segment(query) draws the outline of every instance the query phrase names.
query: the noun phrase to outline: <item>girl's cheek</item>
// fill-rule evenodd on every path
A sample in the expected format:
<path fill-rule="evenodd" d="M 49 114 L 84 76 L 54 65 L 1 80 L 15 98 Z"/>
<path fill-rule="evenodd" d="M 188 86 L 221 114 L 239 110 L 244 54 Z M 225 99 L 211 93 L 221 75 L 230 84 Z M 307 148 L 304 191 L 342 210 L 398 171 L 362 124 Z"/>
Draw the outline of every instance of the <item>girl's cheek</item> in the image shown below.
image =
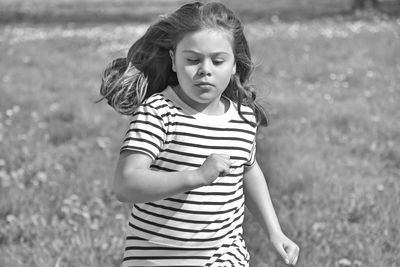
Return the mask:
<path fill-rule="evenodd" d="M 188 75 L 193 76 L 196 72 L 197 74 L 197 67 L 195 66 L 186 66 L 184 69 L 184 70 Z"/>

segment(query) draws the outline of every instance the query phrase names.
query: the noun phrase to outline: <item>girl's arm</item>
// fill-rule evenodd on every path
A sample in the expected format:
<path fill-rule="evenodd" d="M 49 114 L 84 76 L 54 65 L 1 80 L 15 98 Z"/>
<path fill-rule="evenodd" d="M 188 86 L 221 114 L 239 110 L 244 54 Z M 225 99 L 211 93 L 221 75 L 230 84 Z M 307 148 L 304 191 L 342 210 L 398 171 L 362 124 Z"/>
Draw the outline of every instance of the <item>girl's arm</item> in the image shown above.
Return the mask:
<path fill-rule="evenodd" d="M 282 231 L 270 197 L 268 187 L 264 176 L 256 160 L 252 166 L 245 170 L 244 179 L 244 184 L 245 202 L 246 206 L 264 229 L 268 235 L 271 242 L 277 251 L 282 257 L 287 264 L 295 265 L 297 261 L 299 252 L 299 247 L 292 241 L 285 236 Z"/>
<path fill-rule="evenodd" d="M 156 171 L 149 169 L 152 162 L 151 157 L 143 153 L 128 151 L 123 151 L 120 156 L 116 169 L 114 179 L 114 190 L 119 201 L 124 202 L 129 202 L 140 203 L 158 200 L 180 193 L 182 193 L 212 183 L 220 174 L 229 172 L 230 163 L 229 156 L 221 154 L 211 154 L 200 167 L 194 170 L 187 171 L 173 172 Z"/>

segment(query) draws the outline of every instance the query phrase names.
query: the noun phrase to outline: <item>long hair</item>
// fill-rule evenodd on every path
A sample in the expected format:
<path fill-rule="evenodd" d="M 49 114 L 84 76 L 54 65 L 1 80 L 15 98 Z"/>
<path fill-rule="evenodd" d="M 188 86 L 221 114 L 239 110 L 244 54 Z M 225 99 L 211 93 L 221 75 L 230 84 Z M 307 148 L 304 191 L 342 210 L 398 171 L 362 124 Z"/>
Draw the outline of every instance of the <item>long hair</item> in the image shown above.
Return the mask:
<path fill-rule="evenodd" d="M 233 52 L 236 64 L 236 74 L 232 76 L 229 84 L 223 94 L 237 104 L 240 116 L 250 123 L 241 112 L 241 105 L 249 106 L 254 112 L 257 125 L 267 125 L 267 115 L 263 108 L 256 101 L 256 93 L 254 88 L 247 83 L 254 68 L 248 44 L 244 34 L 242 23 L 231 10 L 221 3 L 211 2 L 207 3 L 195 2 L 183 6 L 169 15 L 160 17 L 160 19 L 149 27 L 145 34 L 130 47 L 126 58 L 118 58 L 111 62 L 104 72 L 101 85 L 100 92 L 104 99 L 118 112 L 125 115 L 130 115 L 134 112 L 135 108 L 151 95 L 162 91 L 168 86 L 175 86 L 179 84 L 176 74 L 172 69 L 172 61 L 169 54 L 169 50 L 174 50 L 181 39 L 188 33 L 204 29 L 222 29 L 231 33 L 233 38 Z"/>

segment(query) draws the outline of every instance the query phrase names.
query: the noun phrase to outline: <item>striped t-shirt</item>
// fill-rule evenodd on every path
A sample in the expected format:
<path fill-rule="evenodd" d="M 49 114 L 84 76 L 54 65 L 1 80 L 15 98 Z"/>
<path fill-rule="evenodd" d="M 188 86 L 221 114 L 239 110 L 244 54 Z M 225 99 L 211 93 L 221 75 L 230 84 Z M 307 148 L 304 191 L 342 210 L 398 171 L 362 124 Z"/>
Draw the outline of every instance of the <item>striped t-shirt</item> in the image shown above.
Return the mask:
<path fill-rule="evenodd" d="M 134 113 L 127 133 L 121 148 L 121 152 L 128 150 L 145 153 L 153 159 L 151 169 L 156 171 L 167 172 L 190 170 L 200 167 L 207 157 L 213 153 L 218 153 L 230 155 L 231 165 L 229 174 L 218 178 L 211 184 L 157 201 L 134 204 L 130 218 L 127 236 L 126 251 L 129 246 L 129 240 L 146 240 L 153 243 L 167 246 L 195 248 L 217 248 L 233 237 L 241 236 L 244 211 L 243 175 L 245 167 L 253 164 L 255 160 L 255 145 L 256 127 L 245 121 L 238 113 L 236 104 L 230 101 L 229 109 L 222 115 L 215 116 L 207 115 L 197 112 L 182 101 L 175 93 L 172 88 L 168 87 L 162 92 L 154 95 L 147 99 Z M 242 106 L 242 114 L 249 122 L 255 120 L 252 110 L 248 107 Z M 130 259 L 125 252 L 125 260 Z"/>

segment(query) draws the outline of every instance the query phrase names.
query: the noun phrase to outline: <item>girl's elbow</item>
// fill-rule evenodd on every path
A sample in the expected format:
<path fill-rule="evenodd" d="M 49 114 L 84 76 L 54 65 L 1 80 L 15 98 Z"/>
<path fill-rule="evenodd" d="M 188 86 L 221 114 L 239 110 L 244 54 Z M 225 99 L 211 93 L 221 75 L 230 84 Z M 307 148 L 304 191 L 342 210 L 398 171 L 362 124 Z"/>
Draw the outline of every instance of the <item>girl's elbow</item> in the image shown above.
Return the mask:
<path fill-rule="evenodd" d="M 120 185 L 116 183 L 114 183 L 114 185 L 113 190 L 117 200 L 124 203 L 128 203 L 131 202 L 128 197 L 128 196 L 125 191 L 123 186 Z"/>
<path fill-rule="evenodd" d="M 133 176 L 129 174 L 124 173 L 126 174 L 116 175 L 114 179 L 114 185 L 113 187 L 115 195 L 118 201 L 125 203 L 137 203 L 141 202 L 140 196 L 139 187 L 135 182 L 136 182 Z"/>
<path fill-rule="evenodd" d="M 120 174 L 116 174 L 114 178 L 113 190 L 118 201 L 125 203 L 128 203 L 133 202 L 131 198 L 132 193 L 132 189 L 126 179 L 124 175 Z"/>

